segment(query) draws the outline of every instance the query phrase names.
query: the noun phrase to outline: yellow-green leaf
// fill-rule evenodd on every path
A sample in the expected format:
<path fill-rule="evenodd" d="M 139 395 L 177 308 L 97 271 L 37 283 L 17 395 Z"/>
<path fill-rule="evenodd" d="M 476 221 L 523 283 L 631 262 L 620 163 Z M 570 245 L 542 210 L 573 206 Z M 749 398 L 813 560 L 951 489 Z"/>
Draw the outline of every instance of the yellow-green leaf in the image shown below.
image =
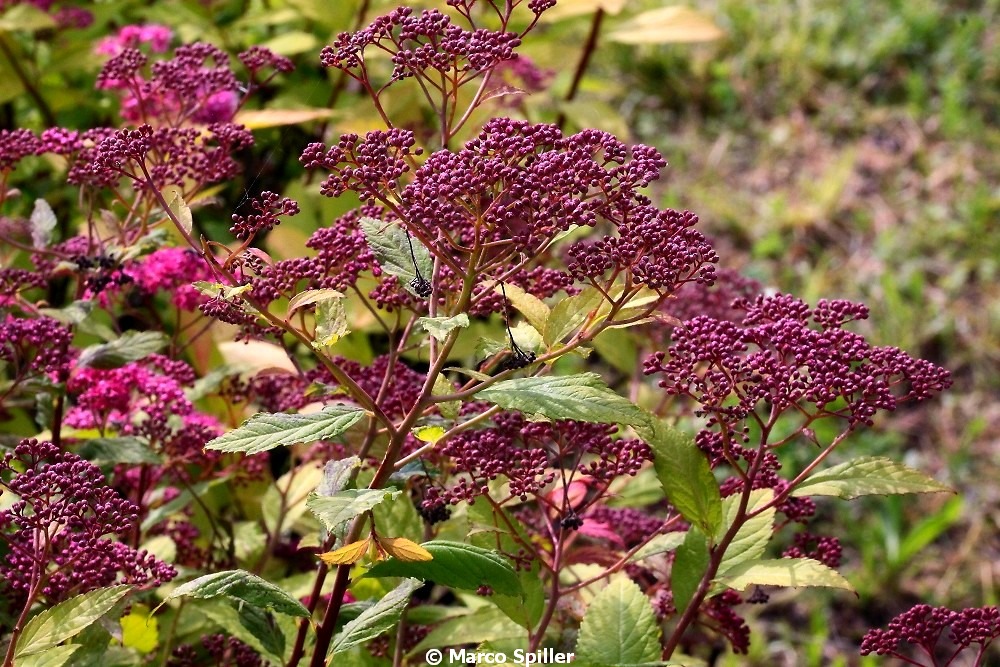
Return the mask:
<path fill-rule="evenodd" d="M 122 618 L 120 622 L 122 630 L 122 642 L 125 647 L 132 648 L 143 654 L 152 652 L 159 644 L 158 619 L 152 616 L 149 609 L 144 605 L 134 605 L 130 613 Z"/>
<path fill-rule="evenodd" d="M 741 591 L 752 585 L 764 585 L 794 587 L 812 586 L 817 587 L 831 587 L 854 591 L 853 586 L 837 572 L 819 561 L 807 558 L 782 558 L 745 561 L 732 568 L 723 576 L 717 578 L 715 582 L 726 587 Z"/>
<path fill-rule="evenodd" d="M 305 306 L 329 299 L 342 299 L 346 296 L 337 290 L 329 289 L 310 289 L 299 293 L 290 299 L 287 309 L 286 319 L 291 317 L 295 311 Z"/>
<path fill-rule="evenodd" d="M 193 217 L 190 208 L 183 198 L 181 187 L 174 185 L 169 185 L 164 188 L 162 194 L 175 220 L 186 233 L 191 234 L 193 227 Z"/>
<path fill-rule="evenodd" d="M 300 124 L 312 121 L 330 118 L 331 110 L 327 109 L 311 109 L 278 109 L 244 110 L 239 112 L 233 121 L 239 123 L 252 130 Z"/>
<path fill-rule="evenodd" d="M 329 298 L 316 302 L 316 323 L 315 338 L 313 345 L 318 348 L 332 346 L 351 331 L 348 327 L 346 310 L 342 298 Z"/>
<path fill-rule="evenodd" d="M 917 493 L 955 492 L 951 488 L 918 471 L 885 457 L 861 457 L 813 474 L 792 491 L 793 496 L 801 497 L 816 496 L 832 496 L 847 500 L 869 495 L 883 495 Z"/>
<path fill-rule="evenodd" d="M 433 443 L 437 442 L 447 432 L 442 426 L 424 426 L 413 429 L 413 433 L 416 438 L 424 442 Z"/>
<path fill-rule="evenodd" d="M 499 295 L 505 293 L 514 308 L 521 312 L 530 324 L 539 332 L 544 331 L 546 322 L 551 312 L 550 308 L 539 298 L 527 292 L 517 285 L 509 284 L 504 284 L 503 288 L 499 285 L 494 288 Z"/>
<path fill-rule="evenodd" d="M 709 18 L 689 7 L 677 5 L 652 10 L 640 13 L 618 27 L 608 35 L 609 40 L 630 44 L 651 44 L 690 43 L 711 41 L 724 37 L 724 32 Z"/>

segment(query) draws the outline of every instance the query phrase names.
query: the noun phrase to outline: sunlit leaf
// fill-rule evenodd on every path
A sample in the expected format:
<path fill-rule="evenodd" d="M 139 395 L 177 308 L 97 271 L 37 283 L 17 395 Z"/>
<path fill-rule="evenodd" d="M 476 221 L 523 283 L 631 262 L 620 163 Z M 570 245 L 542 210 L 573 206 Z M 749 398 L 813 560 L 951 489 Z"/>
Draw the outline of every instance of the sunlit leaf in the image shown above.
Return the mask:
<path fill-rule="evenodd" d="M 951 488 L 918 471 L 885 457 L 861 457 L 815 473 L 802 482 L 792 491 L 792 495 L 797 497 L 820 496 L 832 496 L 848 500 L 868 495 L 881 495 L 921 493 L 954 492 Z"/>
<path fill-rule="evenodd" d="M 778 559 L 751 560 L 741 563 L 733 567 L 723 576 L 717 578 L 716 583 L 738 591 L 743 591 L 751 585 L 763 585 L 793 587 L 831 587 L 854 591 L 853 586 L 837 572 L 819 561 L 807 558 L 782 558 Z"/>
<path fill-rule="evenodd" d="M 242 110 L 238 112 L 233 122 L 241 124 L 252 130 L 300 124 L 317 120 L 323 120 L 329 118 L 333 112 L 329 109 L 263 109 L 259 110 Z"/>
<path fill-rule="evenodd" d="M 293 616 L 308 617 L 310 612 L 295 598 L 279 587 L 249 572 L 242 570 L 230 570 L 205 575 L 177 586 L 164 599 L 164 603 L 170 600 L 182 597 L 205 599 L 217 597 L 223 595 L 238 599 L 262 609 L 267 609 Z"/>
<path fill-rule="evenodd" d="M 657 44 L 702 42 L 720 39 L 725 33 L 710 19 L 696 10 L 686 6 L 677 5 L 655 9 L 640 13 L 620 25 L 607 36 L 609 40 L 631 44 Z"/>
<path fill-rule="evenodd" d="M 442 342 L 445 341 L 449 333 L 457 328 L 461 328 L 468 327 L 470 322 L 468 315 L 464 313 L 461 313 L 452 317 L 419 317 L 416 323 L 437 340 Z"/>
<path fill-rule="evenodd" d="M 511 303 L 527 320 L 537 331 L 541 332 L 545 330 L 545 326 L 551 310 L 541 299 L 527 292 L 519 286 L 505 283 L 502 288 L 499 284 L 493 289 L 499 294 L 504 294 Z"/>
<path fill-rule="evenodd" d="M 295 295 L 288 303 L 287 310 L 286 319 L 290 318 L 297 310 L 305 306 L 329 299 L 341 299 L 346 296 L 337 290 L 329 289 L 309 289 Z"/>
<path fill-rule="evenodd" d="M 351 543 L 332 551 L 319 554 L 319 558 L 329 565 L 342 565 L 353 564 L 362 558 L 369 549 L 371 542 L 371 538 L 367 537 L 364 539 Z"/>
<path fill-rule="evenodd" d="M 334 437 L 344 432 L 360 420 L 365 413 L 364 409 L 344 404 L 328 405 L 318 412 L 307 414 L 259 413 L 247 420 L 239 427 L 207 443 L 205 449 L 229 452 L 259 453 L 284 445 L 305 444 Z"/>
<path fill-rule="evenodd" d="M 190 208 L 183 198 L 181 187 L 174 185 L 170 185 L 163 188 L 162 194 L 176 222 L 186 233 L 190 234 L 193 229 L 193 216 Z"/>
<path fill-rule="evenodd" d="M 394 538 L 378 536 L 376 539 L 380 545 L 388 555 L 404 562 L 416 562 L 429 561 L 433 559 L 433 555 L 420 545 L 408 539 L 401 537 Z"/>
<path fill-rule="evenodd" d="M 398 489 L 350 489 L 342 490 L 331 496 L 312 495 L 306 503 L 308 509 L 314 513 L 329 531 L 335 531 L 344 523 L 370 510 L 387 499 L 396 497 L 401 493 Z"/>
<path fill-rule="evenodd" d="M 45 651 L 76 635 L 109 612 L 133 587 L 126 585 L 107 587 L 72 597 L 39 613 L 27 623 L 18 639 L 14 655 L 16 659 Z"/>

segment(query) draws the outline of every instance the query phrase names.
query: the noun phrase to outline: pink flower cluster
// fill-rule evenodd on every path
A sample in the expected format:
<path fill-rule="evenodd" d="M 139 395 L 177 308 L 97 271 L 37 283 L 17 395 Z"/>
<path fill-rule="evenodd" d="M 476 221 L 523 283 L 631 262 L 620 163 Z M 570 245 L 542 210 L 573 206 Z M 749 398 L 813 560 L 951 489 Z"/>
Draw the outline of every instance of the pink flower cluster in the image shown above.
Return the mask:
<path fill-rule="evenodd" d="M 117 56 L 126 49 L 135 49 L 144 44 L 148 44 L 150 50 L 154 53 L 162 53 L 166 51 L 173 36 L 172 31 L 169 27 L 157 24 L 146 24 L 144 25 L 127 25 L 120 28 L 116 34 L 102 39 L 96 45 L 94 52 L 100 55 Z"/>

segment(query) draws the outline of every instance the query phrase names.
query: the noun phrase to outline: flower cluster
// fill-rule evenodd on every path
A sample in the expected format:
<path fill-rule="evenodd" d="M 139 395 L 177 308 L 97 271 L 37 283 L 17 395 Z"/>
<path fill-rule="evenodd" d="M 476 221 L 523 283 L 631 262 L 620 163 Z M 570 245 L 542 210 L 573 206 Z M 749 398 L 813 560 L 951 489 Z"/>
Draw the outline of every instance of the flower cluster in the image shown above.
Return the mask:
<path fill-rule="evenodd" d="M 872 629 L 865 636 L 861 645 L 861 654 L 893 655 L 917 664 L 907 658 L 901 645 L 907 643 L 919 647 L 930 657 L 938 655 L 940 642 L 945 629 L 949 627 L 948 638 L 957 650 L 949 650 L 950 658 L 946 665 L 952 664 L 963 650 L 976 644 L 980 657 L 985 650 L 1000 634 L 1000 608 L 993 606 L 977 608 L 967 608 L 957 611 L 942 607 L 934 607 L 924 604 L 919 604 L 893 618 L 885 629 Z"/>
<path fill-rule="evenodd" d="M 275 192 L 264 191 L 258 197 L 254 197 L 250 203 L 251 208 L 258 212 L 245 216 L 236 214 L 232 215 L 233 226 L 229 229 L 233 235 L 242 240 L 247 240 L 263 232 L 269 231 L 280 223 L 279 216 L 293 216 L 299 214 L 299 205 L 295 200 L 288 198 L 283 198 Z"/>
<path fill-rule="evenodd" d="M 171 302 L 181 310 L 193 311 L 208 298 L 191 285 L 195 281 L 211 279 L 211 272 L 207 263 L 199 254 L 190 249 L 167 247 L 155 251 L 147 256 L 130 262 L 123 270 L 132 280 L 133 284 L 147 297 L 162 291 L 170 294 Z"/>
<path fill-rule="evenodd" d="M 803 532 L 795 535 L 793 544 L 784 550 L 782 556 L 788 558 L 810 558 L 818 561 L 834 569 L 839 567 L 842 555 L 842 547 L 838 538 L 826 536 L 820 536 L 807 532 Z"/>
<path fill-rule="evenodd" d="M 119 55 L 126 49 L 136 49 L 143 44 L 148 44 L 150 50 L 154 53 L 162 53 L 166 51 L 173 36 L 172 31 L 169 27 L 157 24 L 147 24 L 143 25 L 127 25 L 120 28 L 116 34 L 104 38 L 99 41 L 94 50 L 95 54 L 113 56 Z"/>
<path fill-rule="evenodd" d="M 0 360 L 11 364 L 11 374 L 20 380 L 30 376 L 49 373 L 61 376 L 65 374 L 73 354 L 70 348 L 72 334 L 66 326 L 50 317 L 17 318 L 8 313 L 0 323 Z"/>
<path fill-rule="evenodd" d="M 227 54 L 217 47 L 203 42 L 179 46 L 171 59 L 158 61 L 152 64 L 150 76 L 146 77 L 144 71 L 149 61 L 148 57 L 135 48 L 124 48 L 107 62 L 96 79 L 98 88 L 122 91 L 121 116 L 129 121 L 178 127 L 189 121 L 206 123 L 231 121 L 238 104 L 239 82 L 230 68 Z"/>
<path fill-rule="evenodd" d="M 520 44 L 520 37 L 516 33 L 484 29 L 466 30 L 453 23 L 450 17 L 437 10 L 424 10 L 417 14 L 409 7 L 399 7 L 387 15 L 379 17 L 367 27 L 354 33 L 340 33 L 331 46 L 324 47 L 321 53 L 321 61 L 324 66 L 340 69 L 359 79 L 366 78 L 365 50 L 372 46 L 390 55 L 393 65 L 391 81 L 397 81 L 405 78 L 426 76 L 432 72 L 452 78 L 487 71 L 499 63 L 514 58 L 513 49 Z"/>
<path fill-rule="evenodd" d="M 509 482 L 511 496 L 527 500 L 529 496 L 539 494 L 555 480 L 558 468 L 566 468 L 588 480 L 605 485 L 618 476 L 635 476 L 642 464 L 652 459 L 651 450 L 642 441 L 613 438 L 617 428 L 612 426 L 572 421 L 549 423 L 529 423 L 521 413 L 504 413 L 495 416 L 494 427 L 460 433 L 440 447 L 439 453 L 457 481 L 450 489 L 429 489 L 422 505 L 428 510 L 444 503 L 456 504 L 464 500 L 471 501 L 488 491 L 489 482 L 503 475 Z"/>
<path fill-rule="evenodd" d="M 846 418 L 852 426 L 871 423 L 877 410 L 894 410 L 903 401 L 925 399 L 951 385 L 949 372 L 929 362 L 913 358 L 897 348 L 871 346 L 862 336 L 841 328 L 849 321 L 868 317 L 864 305 L 843 301 L 822 301 L 812 310 L 802 301 L 783 294 L 742 301 L 734 305 L 745 314 L 739 324 L 700 315 L 675 330 L 670 348 L 645 360 L 644 373 L 664 375 L 658 384 L 670 394 L 689 396 L 701 404 L 701 412 L 729 425 L 742 421 L 763 404 L 782 411 L 794 406 L 806 413 Z"/>
<path fill-rule="evenodd" d="M 103 475 L 97 467 L 75 455 L 61 450 L 50 442 L 23 440 L 0 461 L 0 479 L 17 499 L 10 507 L 0 513 L 0 535 L 10 550 L 0 566 L 0 574 L 9 593 L 22 597 L 39 593 L 52 602 L 117 582 L 153 586 L 169 581 L 177 574 L 172 567 L 157 560 L 145 551 L 137 551 L 126 544 L 108 539 L 108 535 L 127 536 L 137 527 L 138 509 L 107 486 Z"/>

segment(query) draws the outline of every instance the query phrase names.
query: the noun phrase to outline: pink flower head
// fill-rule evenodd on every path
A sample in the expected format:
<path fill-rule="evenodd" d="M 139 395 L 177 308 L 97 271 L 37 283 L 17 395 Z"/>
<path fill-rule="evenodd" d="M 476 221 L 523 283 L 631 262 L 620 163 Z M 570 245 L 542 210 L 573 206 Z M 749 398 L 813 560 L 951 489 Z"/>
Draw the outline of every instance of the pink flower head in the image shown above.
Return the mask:
<path fill-rule="evenodd" d="M 116 56 L 129 48 L 137 48 L 142 44 L 148 44 L 151 52 L 162 53 L 166 51 L 173 36 L 171 29 L 165 26 L 156 24 L 148 24 L 146 25 L 127 25 L 121 28 L 116 35 L 106 37 L 99 42 L 95 49 L 95 53 L 102 55 Z"/>

